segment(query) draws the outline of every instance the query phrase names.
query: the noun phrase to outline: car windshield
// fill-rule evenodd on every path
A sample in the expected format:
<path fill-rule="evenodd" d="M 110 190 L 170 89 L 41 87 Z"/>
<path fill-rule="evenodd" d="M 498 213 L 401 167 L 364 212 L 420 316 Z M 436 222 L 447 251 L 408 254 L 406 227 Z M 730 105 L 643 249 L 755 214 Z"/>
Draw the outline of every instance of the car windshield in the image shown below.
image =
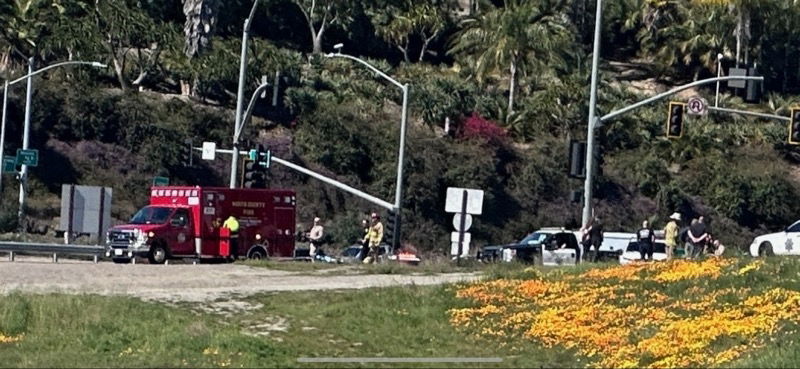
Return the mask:
<path fill-rule="evenodd" d="M 546 233 L 534 232 L 521 240 L 519 243 L 524 245 L 531 244 L 542 244 L 546 239 L 550 235 Z"/>
<path fill-rule="evenodd" d="M 342 256 L 347 257 L 356 257 L 359 253 L 361 249 L 362 248 L 356 247 L 346 248 L 342 253 Z"/>
<path fill-rule="evenodd" d="M 130 224 L 162 224 L 166 223 L 171 213 L 172 209 L 168 208 L 158 207 L 144 207 L 135 214 L 130 221 Z"/>

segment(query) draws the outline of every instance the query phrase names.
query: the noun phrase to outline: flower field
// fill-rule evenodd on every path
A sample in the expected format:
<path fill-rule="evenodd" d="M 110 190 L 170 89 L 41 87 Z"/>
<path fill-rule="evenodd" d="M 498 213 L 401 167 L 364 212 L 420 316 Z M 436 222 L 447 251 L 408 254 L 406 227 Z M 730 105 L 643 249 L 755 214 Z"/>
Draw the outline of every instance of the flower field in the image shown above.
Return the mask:
<path fill-rule="evenodd" d="M 551 348 L 572 350 L 577 354 L 576 361 L 590 367 L 646 367 L 661 368 L 707 366 L 720 366 L 754 352 L 768 344 L 781 332 L 794 333 L 800 321 L 800 291 L 797 274 L 787 275 L 785 261 L 778 260 L 762 261 L 713 258 L 699 262 L 679 261 L 598 268 L 578 274 L 564 274 L 563 269 L 547 274 L 536 273 L 526 278 L 493 280 L 463 286 L 455 293 L 468 307 L 450 309 L 450 323 L 460 330 L 479 337 L 498 341 L 502 345 L 520 349 L 533 344 Z"/>

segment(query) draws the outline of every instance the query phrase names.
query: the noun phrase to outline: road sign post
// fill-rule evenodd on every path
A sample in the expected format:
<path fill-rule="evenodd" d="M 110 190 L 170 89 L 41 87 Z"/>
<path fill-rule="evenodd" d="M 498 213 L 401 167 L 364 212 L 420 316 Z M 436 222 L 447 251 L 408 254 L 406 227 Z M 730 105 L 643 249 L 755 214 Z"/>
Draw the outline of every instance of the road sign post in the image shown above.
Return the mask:
<path fill-rule="evenodd" d="M 38 150 L 34 149 L 17 149 L 16 164 L 19 165 L 34 166 L 32 167 L 38 166 Z"/>
<path fill-rule="evenodd" d="M 698 96 L 694 96 L 687 101 L 687 109 L 689 114 L 694 115 L 703 115 L 707 114 L 708 110 L 708 105 L 707 101 L 703 98 Z"/>
<path fill-rule="evenodd" d="M 458 265 L 461 266 L 461 258 L 464 251 L 465 237 L 466 232 L 472 224 L 472 219 L 471 214 L 480 215 L 482 210 L 484 192 L 481 190 L 451 187 L 447 189 L 447 194 L 445 207 L 445 211 L 451 213 L 457 213 L 454 217 L 453 224 L 457 232 L 452 233 L 451 242 L 457 242 L 456 246 L 451 246 L 451 255 L 455 250 Z"/>
<path fill-rule="evenodd" d="M 15 173 L 16 171 L 16 158 L 12 156 L 5 156 L 2 160 L 2 173 Z"/>
<path fill-rule="evenodd" d="M 461 257 L 464 238 L 464 231 L 465 227 L 467 206 L 468 192 L 467 190 L 463 190 L 462 197 L 462 205 L 460 214 L 460 223 L 458 228 L 459 230 L 457 263 L 460 267 L 461 263 Z"/>
<path fill-rule="evenodd" d="M 168 186 L 170 181 L 169 178 L 165 177 L 157 176 L 153 178 L 153 186 Z"/>
<path fill-rule="evenodd" d="M 202 159 L 205 160 L 211 160 L 211 161 L 215 160 L 216 152 L 216 143 L 214 142 L 204 142 L 202 148 Z"/>

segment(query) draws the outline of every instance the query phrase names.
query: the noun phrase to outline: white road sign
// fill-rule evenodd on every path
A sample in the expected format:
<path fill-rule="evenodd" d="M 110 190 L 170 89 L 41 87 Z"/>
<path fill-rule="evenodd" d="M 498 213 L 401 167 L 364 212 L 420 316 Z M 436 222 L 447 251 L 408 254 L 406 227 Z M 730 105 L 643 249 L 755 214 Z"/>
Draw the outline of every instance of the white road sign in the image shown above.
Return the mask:
<path fill-rule="evenodd" d="M 216 143 L 214 142 L 205 142 L 203 143 L 202 152 L 202 159 L 205 160 L 215 160 L 216 148 Z"/>
<path fill-rule="evenodd" d="M 467 245 L 471 242 L 471 234 L 468 232 L 464 232 L 464 244 Z M 459 236 L 459 232 L 452 232 L 451 235 L 451 242 L 453 243 L 457 243 L 458 241 Z"/>
<path fill-rule="evenodd" d="M 462 210 L 462 204 L 464 191 L 467 191 L 467 202 L 466 213 L 469 214 L 480 215 L 482 212 L 482 208 L 484 192 L 483 190 L 448 187 L 447 192 L 445 211 L 451 213 L 460 213 Z"/>
<path fill-rule="evenodd" d="M 464 227 L 463 231 L 467 231 L 470 229 L 473 220 L 471 215 L 470 214 L 466 214 L 464 221 Z M 461 219 L 461 215 L 462 214 L 459 213 L 455 214 L 453 220 L 453 225 L 457 232 L 458 231 L 460 230 Z"/>
<path fill-rule="evenodd" d="M 455 242 L 451 243 L 451 256 L 457 256 L 458 254 L 458 242 Z M 465 257 L 469 256 L 469 244 L 465 243 L 462 249 L 461 257 Z"/>
<path fill-rule="evenodd" d="M 693 96 L 695 97 L 690 98 L 687 103 L 688 113 L 694 115 L 705 115 L 707 112 L 707 106 L 708 106 L 707 102 L 704 98 L 697 96 Z"/>

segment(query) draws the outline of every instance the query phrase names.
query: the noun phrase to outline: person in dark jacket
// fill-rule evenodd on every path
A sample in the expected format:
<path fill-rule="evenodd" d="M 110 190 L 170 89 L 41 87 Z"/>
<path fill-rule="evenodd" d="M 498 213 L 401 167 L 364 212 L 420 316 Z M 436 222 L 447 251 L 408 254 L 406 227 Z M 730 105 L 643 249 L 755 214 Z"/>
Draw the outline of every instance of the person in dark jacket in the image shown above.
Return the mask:
<path fill-rule="evenodd" d="M 653 261 L 654 246 L 655 240 L 655 235 L 652 229 L 651 229 L 647 220 L 642 222 L 642 228 L 637 231 L 637 240 L 639 245 L 639 249 L 642 261 L 648 260 Z"/>
<path fill-rule="evenodd" d="M 595 218 L 592 222 L 588 230 L 589 234 L 589 246 L 593 247 L 594 251 L 590 261 L 597 262 L 599 258 L 599 248 L 603 241 L 603 227 L 602 223 L 599 218 Z M 584 248 L 584 257 L 589 261 L 589 247 Z"/>

